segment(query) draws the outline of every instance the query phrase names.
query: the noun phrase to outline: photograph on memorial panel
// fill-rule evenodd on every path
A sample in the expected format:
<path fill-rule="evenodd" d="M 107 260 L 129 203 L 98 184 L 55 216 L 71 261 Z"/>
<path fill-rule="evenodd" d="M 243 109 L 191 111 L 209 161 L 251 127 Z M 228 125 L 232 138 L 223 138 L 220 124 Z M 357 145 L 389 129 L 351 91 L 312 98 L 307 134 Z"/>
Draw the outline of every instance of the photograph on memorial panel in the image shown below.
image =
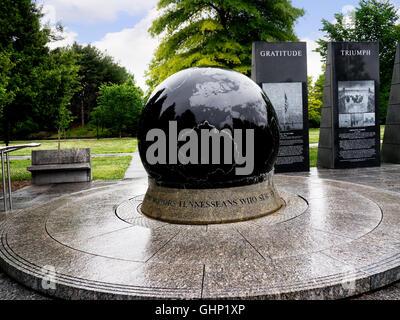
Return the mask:
<path fill-rule="evenodd" d="M 303 107 L 302 82 L 293 82 L 291 83 L 263 83 L 262 88 L 270 100 L 277 114 L 281 131 L 299 130 L 303 130 Z"/>
<path fill-rule="evenodd" d="M 339 127 L 351 127 L 351 115 L 349 114 L 339 114 Z"/>
<path fill-rule="evenodd" d="M 364 113 L 363 115 L 364 117 L 364 121 L 363 119 L 364 126 L 374 126 L 375 124 L 375 113 Z"/>
<path fill-rule="evenodd" d="M 364 81 L 338 81 L 338 98 L 339 120 L 339 127 L 341 128 L 360 127 L 375 126 L 375 84 L 373 80 L 368 80 Z"/>

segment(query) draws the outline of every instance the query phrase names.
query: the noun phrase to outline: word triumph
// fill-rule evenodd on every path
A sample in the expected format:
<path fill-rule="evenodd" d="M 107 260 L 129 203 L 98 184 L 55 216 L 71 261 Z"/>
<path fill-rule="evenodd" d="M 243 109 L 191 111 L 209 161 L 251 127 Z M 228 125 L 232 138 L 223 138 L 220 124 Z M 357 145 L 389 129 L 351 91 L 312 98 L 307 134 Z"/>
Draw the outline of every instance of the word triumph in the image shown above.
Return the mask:
<path fill-rule="evenodd" d="M 342 56 L 370 56 L 371 54 L 371 50 L 340 50 Z"/>
<path fill-rule="evenodd" d="M 155 141 L 148 148 L 146 152 L 146 158 L 149 164 L 167 164 L 167 150 L 168 152 L 168 164 L 202 164 L 206 165 L 210 164 L 210 158 L 212 164 L 221 164 L 221 140 L 223 140 L 223 164 L 228 165 L 233 165 L 233 159 L 235 164 L 244 166 L 235 168 L 236 175 L 251 175 L 254 169 L 254 129 L 245 129 L 245 140 L 246 152 L 243 156 L 243 136 L 242 129 L 234 129 L 233 132 L 229 129 L 216 130 L 216 128 L 208 129 L 200 129 L 200 135 L 193 129 L 184 129 L 177 133 L 177 121 L 169 121 L 168 136 L 162 129 L 154 128 L 148 131 L 146 137 L 146 141 Z M 178 141 L 185 142 L 178 150 Z M 200 157 L 199 154 L 199 139 L 200 141 Z M 211 141 L 211 156 L 210 153 L 210 139 Z M 167 148 L 167 136 L 168 138 L 168 151 Z"/>

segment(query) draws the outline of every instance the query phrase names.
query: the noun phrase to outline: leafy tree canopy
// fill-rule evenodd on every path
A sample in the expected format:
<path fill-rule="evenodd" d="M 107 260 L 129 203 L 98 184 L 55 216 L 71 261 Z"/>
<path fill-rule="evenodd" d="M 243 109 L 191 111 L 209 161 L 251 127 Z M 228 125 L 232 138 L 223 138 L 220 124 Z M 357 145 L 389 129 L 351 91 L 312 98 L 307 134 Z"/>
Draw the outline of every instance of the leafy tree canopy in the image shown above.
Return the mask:
<path fill-rule="evenodd" d="M 167 77 L 185 68 L 202 65 L 225 67 L 250 75 L 251 67 L 251 46 L 253 41 L 293 41 L 298 40 L 293 30 L 295 21 L 304 14 L 304 10 L 294 8 L 289 0 L 221 0 L 217 1 L 209 0 L 159 0 L 158 9 L 161 14 L 153 23 L 149 31 L 153 37 L 160 36 L 161 42 L 149 67 L 147 83 L 150 91 Z"/>
<path fill-rule="evenodd" d="M 321 74 L 313 85 L 312 80 L 311 76 L 308 77 L 308 108 L 309 126 L 317 129 L 320 125 L 322 105 L 323 103 L 323 95 L 324 81 L 325 75 Z"/>
<path fill-rule="evenodd" d="M 2 117 L 2 112 L 4 105 L 9 104 L 14 98 L 14 92 L 10 91 L 7 87 L 8 87 L 8 82 L 10 78 L 10 74 L 12 69 L 14 65 L 11 63 L 10 59 L 10 55 L 5 51 L 1 52 L 0 53 L 0 120 Z"/>
<path fill-rule="evenodd" d="M 341 13 L 334 14 L 336 21 L 332 23 L 324 19 L 322 22 L 323 26 L 321 30 L 325 32 L 326 39 L 320 39 L 318 42 L 319 46 L 318 50 L 325 60 L 328 45 L 328 41 L 375 41 L 379 42 L 380 52 L 380 80 L 381 122 L 385 122 L 390 90 L 393 67 L 396 49 L 396 45 L 400 40 L 400 26 L 396 24 L 400 17 L 395 6 L 388 1 L 370 0 L 361 0 L 358 6 L 353 13 L 346 17 Z"/>
<path fill-rule="evenodd" d="M 49 50 L 46 44 L 52 39 L 50 30 L 46 27 L 41 27 L 39 20 L 42 16 L 41 12 L 34 2 L 27 0 L 0 0 L 0 52 L 7 53 L 7 58 L 2 57 L 3 63 L 6 63 L 6 68 L 9 75 L 5 89 L 9 93 L 13 94 L 14 98 L 3 105 L 0 130 L 7 144 L 10 138 L 11 129 L 14 129 L 17 123 L 26 120 L 32 113 L 32 107 L 36 98 L 40 92 L 39 90 L 41 79 L 41 70 L 48 58 Z"/>
<path fill-rule="evenodd" d="M 104 83 L 122 84 L 128 79 L 130 75 L 125 68 L 120 66 L 114 62 L 112 57 L 105 54 L 96 48 L 90 45 L 84 46 L 74 43 L 70 49 L 73 53 L 77 55 L 77 63 L 80 67 L 79 71 L 79 75 L 81 79 L 81 88 L 73 97 L 71 104 L 71 110 L 74 116 L 80 119 L 82 127 L 88 119 L 91 112 L 96 107 L 98 93 L 100 86 Z"/>
<path fill-rule="evenodd" d="M 110 128 L 113 133 L 122 136 L 122 132 L 128 132 L 132 134 L 136 134 L 137 127 L 142 108 L 143 108 L 143 93 L 141 89 L 135 85 L 133 77 L 130 77 L 125 83 L 120 85 L 116 84 L 104 84 L 100 86 L 98 101 L 98 105 L 92 113 L 93 122 L 98 126 Z"/>
<path fill-rule="evenodd" d="M 42 77 L 40 91 L 41 93 L 35 100 L 34 114 L 36 122 L 46 122 L 49 130 L 57 129 L 60 139 L 60 131 L 67 128 L 70 123 L 73 119 L 69 108 L 71 99 L 75 92 L 80 91 L 80 79 L 78 75 L 79 67 L 76 63 L 77 57 L 72 51 L 60 48 L 51 52 L 48 58 L 47 63 L 41 71 Z"/>

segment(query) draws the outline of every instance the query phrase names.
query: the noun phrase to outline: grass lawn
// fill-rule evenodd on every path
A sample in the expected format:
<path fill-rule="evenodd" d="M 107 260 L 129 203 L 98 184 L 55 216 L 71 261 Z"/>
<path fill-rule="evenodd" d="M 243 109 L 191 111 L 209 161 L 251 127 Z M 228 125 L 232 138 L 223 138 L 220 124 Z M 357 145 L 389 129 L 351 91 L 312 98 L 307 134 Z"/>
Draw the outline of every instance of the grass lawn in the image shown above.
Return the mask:
<path fill-rule="evenodd" d="M 61 140 L 61 149 L 80 148 L 91 148 L 91 154 L 114 153 L 131 153 L 135 151 L 137 144 L 137 138 L 108 138 L 99 140 L 93 139 L 75 139 Z M 57 149 L 58 145 L 57 140 L 40 140 L 38 141 L 12 141 L 9 145 L 14 145 L 28 143 L 37 142 L 41 144 L 41 146 L 36 148 L 28 148 L 15 151 L 9 155 L 31 155 L 31 150 L 46 150 Z M 0 144 L 0 146 L 4 146 L 4 144 Z"/>
<path fill-rule="evenodd" d="M 311 147 L 309 148 L 310 152 L 310 167 L 316 167 L 317 159 L 318 147 Z"/>
<path fill-rule="evenodd" d="M 132 156 L 125 156 L 121 157 L 92 157 L 92 171 L 93 179 L 99 179 L 103 180 L 112 179 L 122 179 L 132 159 Z M 31 180 L 31 174 L 26 168 L 31 164 L 31 160 L 10 160 L 10 166 L 12 182 L 13 181 Z M 0 170 L 0 179 L 2 179 L 2 175 Z"/>
<path fill-rule="evenodd" d="M 28 170 L 27 172 L 27 167 L 31 165 L 31 160 L 10 160 L 11 180 L 14 181 L 30 180 L 31 178 L 31 174 Z M 0 179 L 2 179 L 2 172 L 0 172 Z"/>
<path fill-rule="evenodd" d="M 132 159 L 132 156 L 125 156 L 121 157 L 96 157 L 92 158 L 92 169 L 93 179 L 99 180 L 118 179 L 122 179 Z"/>
<path fill-rule="evenodd" d="M 137 144 L 137 138 L 105 138 L 100 140 L 92 139 L 75 139 L 61 140 L 61 149 L 78 148 L 91 148 L 91 154 L 112 153 L 130 153 L 135 151 Z M 36 141 L 13 141 L 9 144 L 20 144 L 36 142 L 42 143 L 39 148 L 24 149 L 13 152 L 12 155 L 30 155 L 32 150 L 44 150 L 57 149 L 57 140 L 40 140 Z M 318 143 L 320 130 L 319 128 L 310 128 L 309 133 L 309 144 Z M 380 128 L 381 141 L 383 138 L 385 126 L 383 124 Z M 0 144 L 0 146 L 4 146 L 4 144 Z"/>
<path fill-rule="evenodd" d="M 310 128 L 309 131 L 309 142 L 310 144 L 314 143 L 318 143 L 319 139 L 319 137 L 320 129 L 318 128 Z"/>

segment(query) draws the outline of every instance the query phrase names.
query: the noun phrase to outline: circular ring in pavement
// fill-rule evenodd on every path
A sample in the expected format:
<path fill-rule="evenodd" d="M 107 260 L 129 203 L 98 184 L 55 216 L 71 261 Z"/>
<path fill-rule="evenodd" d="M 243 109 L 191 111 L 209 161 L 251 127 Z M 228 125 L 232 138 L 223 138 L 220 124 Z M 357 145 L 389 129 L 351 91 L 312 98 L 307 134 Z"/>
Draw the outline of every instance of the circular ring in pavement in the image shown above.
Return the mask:
<path fill-rule="evenodd" d="M 397 193 L 349 183 L 311 178 L 276 175 L 275 183 L 286 204 L 285 209 L 265 217 L 244 222 L 218 225 L 179 225 L 153 220 L 141 214 L 139 205 L 146 190 L 146 179 L 79 192 L 15 213 L 0 225 L 0 265 L 8 274 L 27 286 L 50 295 L 70 299 L 143 299 L 154 298 L 177 299 L 243 298 L 272 299 L 329 299 L 357 295 L 383 286 L 400 279 L 400 216 L 398 212 L 400 197 Z"/>

